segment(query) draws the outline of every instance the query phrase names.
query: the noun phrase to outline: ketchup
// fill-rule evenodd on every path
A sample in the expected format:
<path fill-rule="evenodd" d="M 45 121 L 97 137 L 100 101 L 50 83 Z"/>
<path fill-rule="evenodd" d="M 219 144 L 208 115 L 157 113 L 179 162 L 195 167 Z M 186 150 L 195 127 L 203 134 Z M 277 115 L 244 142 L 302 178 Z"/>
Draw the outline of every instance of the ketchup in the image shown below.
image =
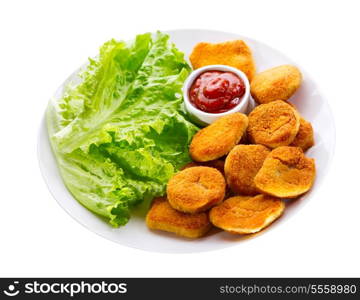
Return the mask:
<path fill-rule="evenodd" d="M 190 102 L 196 107 L 204 112 L 213 113 L 222 113 L 232 109 L 240 103 L 241 98 L 245 92 L 245 85 L 242 79 L 233 73 L 232 72 L 214 71 L 206 71 L 198 76 L 194 81 L 190 89 L 189 94 Z"/>

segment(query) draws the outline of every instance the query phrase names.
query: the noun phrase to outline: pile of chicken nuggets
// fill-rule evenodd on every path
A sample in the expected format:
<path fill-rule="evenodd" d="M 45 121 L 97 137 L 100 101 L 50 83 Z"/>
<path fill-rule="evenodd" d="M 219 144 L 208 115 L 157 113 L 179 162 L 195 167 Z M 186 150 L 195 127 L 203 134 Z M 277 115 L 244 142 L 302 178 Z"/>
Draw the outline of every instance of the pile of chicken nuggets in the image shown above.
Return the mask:
<path fill-rule="evenodd" d="M 190 238 L 198 238 L 207 234 L 213 226 L 228 232 L 238 234 L 249 234 L 258 232 L 269 225 L 283 214 L 286 206 L 284 199 L 297 198 L 310 190 L 314 182 L 316 172 L 314 159 L 306 157 L 304 152 L 314 145 L 314 135 L 312 125 L 301 116 L 293 104 L 287 101 L 301 85 L 302 76 L 297 67 L 289 65 L 279 66 L 257 74 L 251 51 L 244 41 L 237 40 L 218 44 L 202 43 L 196 45 L 190 57 L 194 69 L 211 64 L 221 64 L 230 65 L 243 71 L 250 79 L 250 90 L 252 97 L 258 104 L 249 114 L 234 113 L 223 116 L 210 125 L 197 132 L 191 142 L 189 151 L 193 161 L 185 166 L 168 181 L 166 196 L 154 200 L 146 218 L 146 223 L 150 229 L 162 230 Z"/>

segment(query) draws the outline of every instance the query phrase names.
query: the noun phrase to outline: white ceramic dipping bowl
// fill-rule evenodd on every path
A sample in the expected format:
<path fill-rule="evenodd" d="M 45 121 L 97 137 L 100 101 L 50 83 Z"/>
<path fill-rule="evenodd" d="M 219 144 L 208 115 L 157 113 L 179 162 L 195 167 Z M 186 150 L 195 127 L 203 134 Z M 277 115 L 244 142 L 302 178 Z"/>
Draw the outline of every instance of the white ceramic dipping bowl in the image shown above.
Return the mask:
<path fill-rule="evenodd" d="M 248 108 L 250 96 L 250 86 L 249 81 L 246 75 L 241 71 L 233 67 L 224 65 L 208 65 L 195 70 L 188 77 L 184 83 L 183 90 L 184 104 L 187 112 L 192 121 L 196 123 L 201 126 L 205 126 L 212 123 L 219 118 L 226 115 L 237 112 L 246 113 Z M 245 93 L 241 98 L 239 104 L 230 110 L 222 113 L 211 113 L 205 112 L 201 110 L 196 107 L 190 102 L 189 95 L 189 91 L 194 81 L 198 76 L 207 71 L 218 71 L 231 72 L 233 73 L 242 79 L 245 85 Z"/>

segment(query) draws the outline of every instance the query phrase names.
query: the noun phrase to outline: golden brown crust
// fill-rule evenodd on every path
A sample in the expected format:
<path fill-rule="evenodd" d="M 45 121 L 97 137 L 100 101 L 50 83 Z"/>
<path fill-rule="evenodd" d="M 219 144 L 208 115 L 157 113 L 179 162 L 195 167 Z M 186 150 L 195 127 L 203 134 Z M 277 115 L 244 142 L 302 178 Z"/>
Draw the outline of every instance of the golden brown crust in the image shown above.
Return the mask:
<path fill-rule="evenodd" d="M 247 130 L 248 136 L 252 143 L 259 144 L 272 148 L 289 145 L 295 138 L 299 130 L 300 124 L 300 117 L 297 111 L 291 106 L 284 101 L 278 100 L 279 101 L 274 101 L 267 104 L 262 104 L 256 107 L 249 115 L 249 124 Z"/>
<path fill-rule="evenodd" d="M 239 113 L 232 113 L 234 114 L 227 115 L 220 118 L 210 125 L 202 129 L 196 133 L 191 142 L 189 151 L 193 160 L 201 162 L 209 161 L 217 159 L 227 154 L 240 140 L 246 130 L 248 123 L 248 119 L 246 115 Z"/>
<path fill-rule="evenodd" d="M 288 100 L 296 91 L 300 87 L 302 80 L 302 75 L 298 68 L 294 66 L 290 65 L 280 65 L 282 66 L 275 67 L 262 72 L 255 75 L 251 83 L 251 94 L 255 101 L 261 104 L 268 103 L 272 101 L 279 100 Z"/>
<path fill-rule="evenodd" d="M 219 64 L 232 66 L 244 72 L 247 76 L 250 82 L 255 74 L 255 63 L 252 54 L 251 50 L 245 42 L 241 40 L 234 40 L 221 43 L 210 43 L 202 42 L 197 44 L 194 48 L 190 56 L 190 60 L 192 65 L 194 69 L 209 65 Z"/>
<path fill-rule="evenodd" d="M 176 210 L 172 208 L 165 197 L 154 199 L 151 207 L 146 217 L 146 223 L 149 228 L 152 229 L 160 230 L 174 233 L 178 235 L 190 238 L 198 238 L 206 234 L 210 229 L 212 227 L 208 217 L 208 213 L 188 214 L 184 213 Z"/>
<path fill-rule="evenodd" d="M 264 146 L 260 145 L 239 145 L 234 147 L 227 157 L 225 163 L 225 175 L 228 186 L 229 185 L 233 192 L 243 195 L 255 195 L 259 193 L 255 186 L 254 182 L 254 178 L 262 166 L 265 159 L 270 152 L 270 150 Z"/>
<path fill-rule="evenodd" d="M 307 192 L 312 187 L 315 177 L 316 172 L 314 159 L 308 158 L 305 156 L 301 148 L 285 146 L 273 150 L 265 160 L 263 165 L 255 177 L 254 182 L 257 188 L 262 192 L 276 197 L 287 198 L 294 198 Z"/>
<path fill-rule="evenodd" d="M 303 149 L 303 151 L 305 151 L 310 148 L 314 145 L 314 136 L 313 129 L 311 123 L 302 118 L 300 118 L 300 125 L 298 133 L 293 141 L 290 145 L 291 146 L 299 147 Z"/>
<path fill-rule="evenodd" d="M 206 210 L 222 201 L 224 197 L 226 184 L 223 175 L 216 169 L 209 167 L 198 166 L 200 167 L 192 167 L 179 172 L 169 180 L 167 187 L 167 195 L 170 205 L 177 210 L 188 213 L 197 213 Z"/>
<path fill-rule="evenodd" d="M 245 196 L 237 196 L 227 199 L 219 205 L 211 209 L 209 214 L 210 220 L 213 225 L 231 233 L 242 234 L 248 234 L 257 232 L 266 227 L 279 217 L 280 217 L 284 210 L 285 206 L 284 202 L 282 200 L 266 195 L 258 195 L 253 197 Z"/>
<path fill-rule="evenodd" d="M 214 161 L 202 162 L 191 162 L 183 166 L 180 170 L 183 170 L 189 168 L 198 166 L 202 166 L 211 167 L 217 169 L 225 178 L 224 166 L 225 162 L 222 160 L 212 160 Z M 229 187 L 229 186 L 226 185 L 225 192 L 225 197 L 226 197 L 230 196 L 232 192 L 231 191 Z"/>

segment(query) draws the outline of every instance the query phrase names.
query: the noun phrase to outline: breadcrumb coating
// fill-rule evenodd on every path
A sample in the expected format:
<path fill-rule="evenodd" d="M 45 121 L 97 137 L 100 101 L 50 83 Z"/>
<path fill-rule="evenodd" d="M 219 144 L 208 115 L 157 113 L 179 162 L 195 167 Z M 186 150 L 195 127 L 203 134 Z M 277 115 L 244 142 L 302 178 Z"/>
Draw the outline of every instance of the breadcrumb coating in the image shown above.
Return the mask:
<path fill-rule="evenodd" d="M 146 217 L 146 222 L 147 226 L 151 229 L 160 230 L 174 233 L 180 236 L 183 236 L 189 238 L 198 238 L 205 235 L 211 228 L 212 226 L 209 220 L 208 214 L 204 212 L 196 214 L 187 214 L 176 210 L 172 208 L 166 198 L 167 197 L 163 197 L 154 199 L 151 207 Z"/>
<path fill-rule="evenodd" d="M 210 220 L 213 225 L 231 233 L 240 234 L 248 234 L 255 233 L 266 227 L 281 216 L 285 208 L 284 202 L 280 199 L 265 195 L 258 195 L 253 197 L 247 196 L 237 196 L 229 198 L 219 205 L 211 209 L 209 214 Z"/>
<path fill-rule="evenodd" d="M 238 143 L 246 130 L 248 123 L 248 117 L 241 113 L 233 113 L 220 118 L 213 123 L 197 132 L 191 142 L 189 151 L 193 160 L 200 162 L 215 160 L 229 153 L 232 148 Z"/>
<path fill-rule="evenodd" d="M 285 146 L 274 149 L 265 160 L 263 165 L 255 177 L 254 182 L 257 188 L 262 192 L 276 197 L 287 198 L 294 198 L 307 192 L 312 186 L 314 182 L 316 172 L 314 159 L 305 157 L 302 149 L 298 147 L 293 147 Z"/>
<path fill-rule="evenodd" d="M 225 175 L 227 183 L 230 187 L 233 192 L 238 194 L 245 195 L 255 195 L 259 193 L 255 186 L 254 182 L 254 178 L 262 166 L 265 159 L 270 152 L 270 150 L 264 146 L 260 145 L 238 145 L 234 147 L 227 157 L 225 163 Z"/>
<path fill-rule="evenodd" d="M 261 104 L 267 103 L 278 100 L 282 100 L 286 101 L 295 93 L 300 86 L 302 81 L 302 75 L 300 71 L 297 67 L 290 65 L 282 65 L 267 70 L 260 73 L 256 74 L 251 82 L 250 90 L 251 94 L 255 101 Z"/>
<path fill-rule="evenodd" d="M 170 205 L 177 210 L 188 213 L 196 213 L 204 211 L 221 202 L 225 195 L 225 190 L 226 186 L 224 177 L 219 171 L 214 168 L 201 166 L 197 167 L 192 167 L 181 171 L 170 179 L 167 186 L 167 195 Z"/>
<path fill-rule="evenodd" d="M 300 125 L 299 130 L 295 138 L 291 144 L 289 145 L 292 146 L 299 147 L 303 149 L 303 151 L 305 151 L 312 147 L 314 144 L 314 134 L 313 129 L 311 123 L 307 121 L 303 118 L 300 118 Z"/>
<path fill-rule="evenodd" d="M 279 101 L 274 101 L 267 104 L 262 104 L 256 107 L 249 115 L 249 123 L 247 131 L 249 138 L 253 144 L 260 144 L 272 148 L 289 145 L 295 138 L 299 130 L 300 124 L 300 117 L 297 111 L 291 106 L 284 101 L 278 100 Z"/>
<path fill-rule="evenodd" d="M 211 65 L 219 64 L 231 66 L 236 68 L 240 70 L 245 73 L 250 82 L 255 75 L 256 69 L 255 64 L 251 50 L 245 42 L 241 40 L 234 40 L 221 43 L 211 43 L 203 42 L 199 43 L 194 47 L 192 52 L 190 56 L 190 60 L 194 70 L 204 66 Z"/>

